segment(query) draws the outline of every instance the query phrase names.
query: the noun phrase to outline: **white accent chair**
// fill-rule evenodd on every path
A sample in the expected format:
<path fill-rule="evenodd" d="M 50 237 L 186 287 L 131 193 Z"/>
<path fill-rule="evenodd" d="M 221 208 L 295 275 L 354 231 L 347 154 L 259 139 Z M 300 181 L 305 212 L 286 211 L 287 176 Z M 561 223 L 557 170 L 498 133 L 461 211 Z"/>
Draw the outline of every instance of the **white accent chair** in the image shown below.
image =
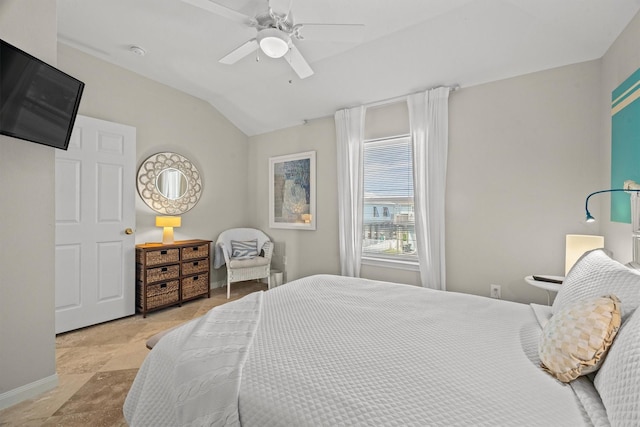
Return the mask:
<path fill-rule="evenodd" d="M 257 279 L 267 278 L 268 288 L 270 289 L 271 285 L 270 278 L 270 267 L 273 250 L 273 244 L 265 233 L 260 230 L 251 228 L 235 228 L 224 231 L 220 234 L 216 242 L 214 254 L 214 268 L 219 268 L 223 265 L 226 265 L 227 273 L 227 298 L 230 299 L 230 286 L 232 282 L 236 282 Z M 248 259 L 239 259 L 233 257 L 232 241 L 250 241 L 256 239 L 258 256 Z"/>

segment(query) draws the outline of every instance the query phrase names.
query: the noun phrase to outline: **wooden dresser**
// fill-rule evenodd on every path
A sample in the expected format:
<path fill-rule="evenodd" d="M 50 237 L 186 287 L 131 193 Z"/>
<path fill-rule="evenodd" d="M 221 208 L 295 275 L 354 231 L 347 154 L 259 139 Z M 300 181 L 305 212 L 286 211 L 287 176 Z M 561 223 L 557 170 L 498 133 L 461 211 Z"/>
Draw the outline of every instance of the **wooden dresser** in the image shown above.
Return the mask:
<path fill-rule="evenodd" d="M 210 240 L 183 240 L 172 244 L 150 243 L 136 245 L 136 309 L 146 317 L 146 312 L 174 305 L 180 305 L 185 301 L 205 296 L 210 297 Z"/>

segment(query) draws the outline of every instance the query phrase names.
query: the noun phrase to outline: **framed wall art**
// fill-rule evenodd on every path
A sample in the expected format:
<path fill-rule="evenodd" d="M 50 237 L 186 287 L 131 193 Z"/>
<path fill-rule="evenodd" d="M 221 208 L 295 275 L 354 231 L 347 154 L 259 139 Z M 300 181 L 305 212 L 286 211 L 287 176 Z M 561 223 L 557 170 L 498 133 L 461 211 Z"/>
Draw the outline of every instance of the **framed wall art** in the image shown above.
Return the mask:
<path fill-rule="evenodd" d="M 269 158 L 269 224 L 271 228 L 295 229 L 304 230 L 316 230 L 316 151 L 310 151 L 302 153 L 273 157 Z"/>

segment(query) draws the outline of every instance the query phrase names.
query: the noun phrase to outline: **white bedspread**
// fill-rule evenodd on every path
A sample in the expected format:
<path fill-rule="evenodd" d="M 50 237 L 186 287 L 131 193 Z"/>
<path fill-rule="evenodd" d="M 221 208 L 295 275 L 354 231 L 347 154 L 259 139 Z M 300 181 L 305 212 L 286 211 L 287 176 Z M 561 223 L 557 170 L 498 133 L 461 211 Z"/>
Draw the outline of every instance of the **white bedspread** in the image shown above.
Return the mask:
<path fill-rule="evenodd" d="M 263 292 L 251 294 L 239 301 L 217 307 L 205 315 L 169 333 L 159 341 L 143 363 L 125 402 L 124 414 L 129 426 L 240 426 L 238 412 L 238 393 L 243 364 L 252 341 L 260 315 Z"/>
<path fill-rule="evenodd" d="M 585 410 L 571 386 L 556 381 L 538 367 L 537 343 L 541 328 L 531 306 L 468 295 L 358 279 L 322 275 L 302 279 L 264 293 L 261 310 L 255 295 L 221 306 L 228 310 L 240 305 L 260 320 L 253 334 L 248 332 L 241 346 L 248 349 L 246 359 L 240 354 L 232 376 L 241 372 L 240 383 L 219 386 L 217 378 L 208 376 L 207 370 L 219 371 L 219 363 L 208 357 L 207 364 L 184 365 L 192 354 L 178 350 L 176 346 L 191 348 L 189 334 L 199 334 L 197 348 L 206 344 L 198 328 L 191 324 L 163 338 L 145 361 L 125 403 L 125 414 L 131 425 L 236 425 L 238 413 L 242 426 L 469 426 L 556 426 L 607 425 L 606 415 L 590 381 L 583 377 L 575 387 L 589 401 Z M 188 406 L 174 400 L 186 386 L 200 381 L 207 394 L 195 397 Z M 215 414 L 221 406 L 225 408 L 222 418 Z M 213 351 L 220 350 L 214 341 L 208 345 Z"/>

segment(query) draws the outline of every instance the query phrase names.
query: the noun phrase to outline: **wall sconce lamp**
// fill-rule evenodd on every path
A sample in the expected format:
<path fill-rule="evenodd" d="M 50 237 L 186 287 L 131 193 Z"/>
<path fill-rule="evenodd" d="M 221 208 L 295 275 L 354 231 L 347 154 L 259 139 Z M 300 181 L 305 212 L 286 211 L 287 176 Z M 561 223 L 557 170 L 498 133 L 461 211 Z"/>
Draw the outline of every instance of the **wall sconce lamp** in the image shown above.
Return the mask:
<path fill-rule="evenodd" d="M 181 217 L 177 216 L 157 216 L 156 218 L 155 225 L 158 227 L 163 227 L 163 235 L 162 244 L 169 244 L 174 243 L 174 232 L 173 227 L 181 227 Z"/>
<path fill-rule="evenodd" d="M 594 192 L 588 195 L 585 202 L 586 222 L 594 222 L 595 218 L 590 213 L 588 209 L 588 203 L 591 196 L 602 193 L 609 192 L 616 192 L 621 191 L 630 192 L 635 191 L 640 194 L 640 185 L 631 180 L 625 180 L 624 184 L 622 189 L 614 189 L 602 190 Z"/>

